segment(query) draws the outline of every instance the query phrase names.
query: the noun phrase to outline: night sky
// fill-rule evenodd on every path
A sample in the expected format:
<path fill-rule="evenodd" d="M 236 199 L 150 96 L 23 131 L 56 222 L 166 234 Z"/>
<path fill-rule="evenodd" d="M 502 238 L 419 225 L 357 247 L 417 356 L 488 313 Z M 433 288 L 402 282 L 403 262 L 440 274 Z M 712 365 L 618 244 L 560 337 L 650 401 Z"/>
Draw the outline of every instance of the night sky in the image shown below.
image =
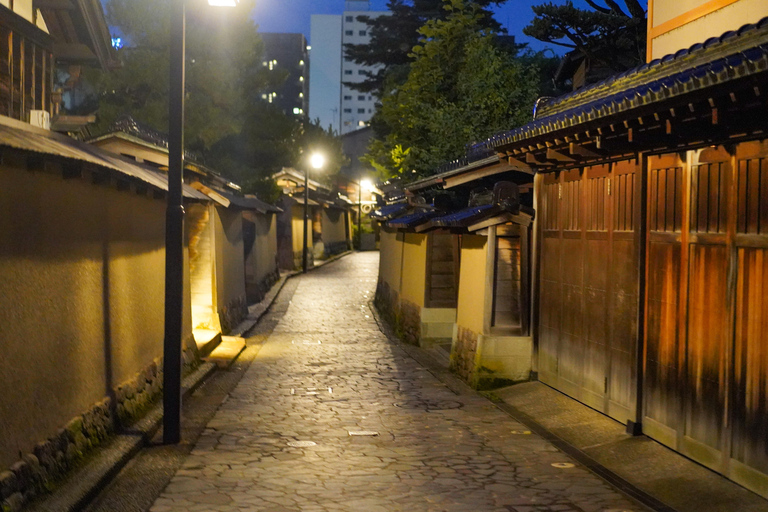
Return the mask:
<path fill-rule="evenodd" d="M 259 32 L 302 32 L 310 40 L 310 19 L 312 14 L 342 14 L 345 4 L 344 0 L 258 0 L 253 16 L 254 21 L 259 25 Z M 545 48 L 544 44 L 522 34 L 522 28 L 526 26 L 533 17 L 531 5 L 539 5 L 551 1 L 555 4 L 564 4 L 566 0 L 508 0 L 503 6 L 496 8 L 496 19 L 520 42 L 528 43 L 531 48 L 538 50 Z M 371 0 L 371 10 L 386 10 L 387 0 Z M 586 5 L 583 0 L 574 0 L 576 6 Z M 555 48 L 559 54 L 563 51 Z"/>

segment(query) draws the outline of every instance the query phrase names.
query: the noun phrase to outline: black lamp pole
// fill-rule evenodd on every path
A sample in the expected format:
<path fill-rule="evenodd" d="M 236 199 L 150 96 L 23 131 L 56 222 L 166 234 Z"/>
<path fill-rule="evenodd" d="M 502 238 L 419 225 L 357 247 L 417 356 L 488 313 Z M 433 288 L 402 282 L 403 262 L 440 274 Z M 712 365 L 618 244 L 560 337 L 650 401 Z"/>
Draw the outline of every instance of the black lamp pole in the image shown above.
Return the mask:
<path fill-rule="evenodd" d="M 308 231 L 309 209 L 308 203 L 309 199 L 308 194 L 308 168 L 305 169 L 304 184 L 304 211 L 303 234 L 302 270 L 303 274 L 308 271 L 308 244 L 307 240 L 308 236 Z"/>
<path fill-rule="evenodd" d="M 184 89 L 185 75 L 185 0 L 172 0 L 171 5 L 170 83 L 169 100 L 169 155 L 168 188 L 166 221 L 165 323 L 163 372 L 163 444 L 177 444 L 181 438 L 180 430 L 181 410 L 181 361 L 183 294 L 183 250 L 184 208 L 182 202 L 183 164 Z"/>
<path fill-rule="evenodd" d="M 357 230 L 357 239 L 358 251 L 362 251 L 361 242 L 361 223 L 362 211 L 361 207 L 362 201 L 362 180 L 358 180 L 358 207 Z"/>

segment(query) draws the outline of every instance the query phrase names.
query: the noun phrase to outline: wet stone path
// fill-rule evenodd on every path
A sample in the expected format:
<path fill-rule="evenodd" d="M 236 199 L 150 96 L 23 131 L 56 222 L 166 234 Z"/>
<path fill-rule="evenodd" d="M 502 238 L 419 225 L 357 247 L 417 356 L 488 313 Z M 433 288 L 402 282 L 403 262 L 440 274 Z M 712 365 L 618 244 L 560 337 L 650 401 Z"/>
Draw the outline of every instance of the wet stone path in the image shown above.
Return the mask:
<path fill-rule="evenodd" d="M 174 478 L 151 508 L 152 512 L 184 511 L 349 512 L 431 511 L 512 512 L 557 511 L 612 512 L 645 510 L 479 396 L 472 393 L 456 395 L 381 333 L 368 306 L 375 290 L 379 253 L 358 253 L 302 277 L 290 306 L 235 390 L 229 395 Z"/>

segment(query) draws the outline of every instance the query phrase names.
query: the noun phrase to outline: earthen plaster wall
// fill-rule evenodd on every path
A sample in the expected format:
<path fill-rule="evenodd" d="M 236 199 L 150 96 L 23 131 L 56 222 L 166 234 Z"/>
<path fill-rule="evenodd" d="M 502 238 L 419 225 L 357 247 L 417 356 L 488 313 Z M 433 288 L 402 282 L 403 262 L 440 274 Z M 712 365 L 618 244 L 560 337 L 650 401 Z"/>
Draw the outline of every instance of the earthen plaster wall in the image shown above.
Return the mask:
<path fill-rule="evenodd" d="M 95 185 L 83 179 L 62 180 L 60 174 L 26 171 L 21 158 L 16 165 L 8 160 L 0 168 L 0 329 L 3 351 L 0 367 L 0 468 L 7 467 L 39 442 L 110 394 L 110 390 L 130 379 L 162 355 L 164 315 L 164 202 L 106 185 Z M 189 291 L 185 288 L 183 339 L 191 342 Z"/>

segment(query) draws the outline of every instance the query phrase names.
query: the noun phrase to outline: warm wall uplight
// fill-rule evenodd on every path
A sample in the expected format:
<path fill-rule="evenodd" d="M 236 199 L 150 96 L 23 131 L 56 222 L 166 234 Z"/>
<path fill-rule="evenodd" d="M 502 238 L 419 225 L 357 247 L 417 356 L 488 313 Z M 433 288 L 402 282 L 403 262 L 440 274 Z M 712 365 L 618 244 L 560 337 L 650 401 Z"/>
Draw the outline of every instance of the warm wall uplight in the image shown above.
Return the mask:
<path fill-rule="evenodd" d="M 236 7 L 239 2 L 239 0 L 208 0 L 209 6 L 226 7 Z"/>

